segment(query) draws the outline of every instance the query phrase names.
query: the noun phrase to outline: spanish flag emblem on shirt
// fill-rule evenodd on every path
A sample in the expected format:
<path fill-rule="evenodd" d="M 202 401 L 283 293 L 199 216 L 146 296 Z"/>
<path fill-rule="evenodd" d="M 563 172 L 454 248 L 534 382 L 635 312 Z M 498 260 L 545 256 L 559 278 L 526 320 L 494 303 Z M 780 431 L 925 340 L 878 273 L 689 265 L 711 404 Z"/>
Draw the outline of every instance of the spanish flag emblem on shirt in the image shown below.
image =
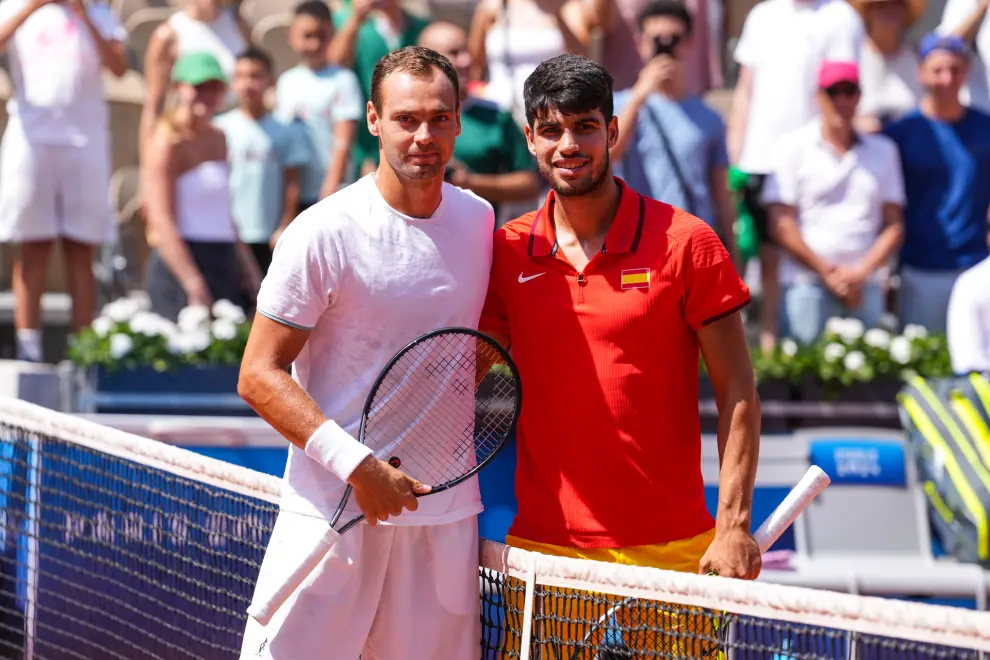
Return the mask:
<path fill-rule="evenodd" d="M 634 269 L 622 270 L 620 274 L 621 280 L 621 289 L 646 288 L 650 288 L 650 276 L 651 270 L 648 268 Z"/>

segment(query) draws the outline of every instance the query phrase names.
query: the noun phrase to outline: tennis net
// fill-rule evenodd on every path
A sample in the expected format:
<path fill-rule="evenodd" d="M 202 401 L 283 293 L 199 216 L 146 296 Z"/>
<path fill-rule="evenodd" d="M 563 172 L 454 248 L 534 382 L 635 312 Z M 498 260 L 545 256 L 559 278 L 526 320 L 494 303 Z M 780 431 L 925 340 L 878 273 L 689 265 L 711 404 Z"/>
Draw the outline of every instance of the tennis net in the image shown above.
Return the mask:
<path fill-rule="evenodd" d="M 237 658 L 253 585 L 277 512 L 279 479 L 16 400 L 0 399 L 0 658 L 35 660 L 172 659 L 220 660 Z M 696 657 L 783 660 L 819 658 L 990 658 L 990 614 L 981 612 L 589 562 L 548 557 L 484 541 L 478 566 L 482 592 L 480 649 L 483 659 L 526 658 L 545 660 Z"/>

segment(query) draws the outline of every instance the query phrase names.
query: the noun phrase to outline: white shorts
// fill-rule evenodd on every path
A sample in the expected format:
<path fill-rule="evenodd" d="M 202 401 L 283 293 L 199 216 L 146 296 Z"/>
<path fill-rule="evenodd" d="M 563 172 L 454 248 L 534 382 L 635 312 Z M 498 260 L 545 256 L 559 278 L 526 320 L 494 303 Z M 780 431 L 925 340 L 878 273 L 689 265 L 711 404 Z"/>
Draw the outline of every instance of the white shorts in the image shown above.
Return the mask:
<path fill-rule="evenodd" d="M 0 144 L 0 242 L 26 242 L 52 240 L 62 237 L 81 243 L 96 245 L 113 242 L 116 227 L 109 200 L 110 158 L 106 139 L 95 139 L 85 146 L 34 144 L 29 142 L 17 120 L 12 118 L 3 134 Z"/>
<path fill-rule="evenodd" d="M 313 577 L 286 601 L 266 628 L 249 617 L 242 644 L 240 660 L 359 660 L 433 660 L 478 660 L 480 656 L 480 583 L 478 571 L 478 527 L 476 515 L 455 523 L 431 526 L 357 525 L 342 535 Z M 268 593 L 298 562 L 328 527 L 325 520 L 282 511 L 277 519 L 255 587 Z"/>

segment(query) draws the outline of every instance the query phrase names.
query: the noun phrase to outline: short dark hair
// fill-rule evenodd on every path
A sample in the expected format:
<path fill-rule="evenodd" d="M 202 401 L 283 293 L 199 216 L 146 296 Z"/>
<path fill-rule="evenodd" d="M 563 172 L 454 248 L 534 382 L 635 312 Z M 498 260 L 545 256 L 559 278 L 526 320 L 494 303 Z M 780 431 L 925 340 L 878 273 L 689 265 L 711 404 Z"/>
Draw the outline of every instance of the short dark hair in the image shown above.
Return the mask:
<path fill-rule="evenodd" d="M 237 56 L 236 60 L 246 60 L 257 63 L 265 67 L 270 75 L 274 70 L 272 58 L 267 52 L 260 48 L 255 46 L 249 46 Z"/>
<path fill-rule="evenodd" d="M 641 32 L 647 19 L 657 17 L 670 17 L 679 20 L 684 24 L 687 35 L 691 35 L 693 28 L 693 20 L 690 12 L 683 2 L 676 0 L 650 0 L 640 11 L 637 18 L 637 24 Z"/>
<path fill-rule="evenodd" d="M 431 79 L 437 69 L 450 81 L 454 88 L 456 103 L 460 103 L 460 91 L 457 73 L 448 59 L 435 51 L 421 46 L 407 46 L 391 52 L 382 57 L 375 66 L 372 74 L 370 99 L 376 112 L 381 112 L 382 104 L 381 88 L 384 81 L 389 75 L 395 72 L 406 72 L 417 78 Z"/>
<path fill-rule="evenodd" d="M 332 22 L 332 16 L 328 5 L 321 0 L 305 0 L 296 5 L 293 13 L 295 17 L 303 16 L 307 16 L 319 21 L 323 21 Z"/>
<path fill-rule="evenodd" d="M 533 128 L 536 119 L 554 110 L 567 114 L 576 114 L 596 109 L 600 110 L 607 123 L 613 117 L 613 80 L 611 74 L 599 64 L 583 56 L 567 53 L 542 62 L 524 82 L 524 100 L 527 123 Z"/>

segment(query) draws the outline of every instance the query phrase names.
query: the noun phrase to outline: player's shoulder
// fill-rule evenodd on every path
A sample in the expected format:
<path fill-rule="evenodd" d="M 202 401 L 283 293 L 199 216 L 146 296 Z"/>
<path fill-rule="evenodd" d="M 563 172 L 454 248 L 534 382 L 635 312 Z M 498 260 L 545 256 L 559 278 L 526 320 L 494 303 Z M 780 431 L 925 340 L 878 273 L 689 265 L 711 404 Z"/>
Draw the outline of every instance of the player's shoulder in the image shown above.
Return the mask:
<path fill-rule="evenodd" d="M 532 234 L 535 221 L 541 210 L 534 210 L 507 222 L 495 232 L 495 240 L 496 248 L 526 251 Z"/>
<path fill-rule="evenodd" d="M 444 204 L 446 208 L 445 212 L 453 214 L 459 222 L 471 222 L 484 227 L 489 234 L 494 230 L 494 210 L 492 204 L 471 191 L 454 186 L 448 183 L 444 183 L 443 188 Z"/>
<path fill-rule="evenodd" d="M 371 217 L 372 195 L 367 188 L 374 185 L 367 176 L 322 199 L 299 214 L 284 232 L 283 237 L 291 231 L 296 237 L 314 241 L 327 240 L 335 240 L 360 225 L 361 219 Z"/>
<path fill-rule="evenodd" d="M 700 218 L 684 210 L 666 203 L 644 196 L 645 207 L 644 211 L 643 237 L 644 242 L 661 244 L 667 248 L 662 251 L 665 258 L 672 253 L 676 253 L 695 250 L 699 245 L 706 244 L 711 239 L 719 241 L 717 235 L 710 225 Z"/>

